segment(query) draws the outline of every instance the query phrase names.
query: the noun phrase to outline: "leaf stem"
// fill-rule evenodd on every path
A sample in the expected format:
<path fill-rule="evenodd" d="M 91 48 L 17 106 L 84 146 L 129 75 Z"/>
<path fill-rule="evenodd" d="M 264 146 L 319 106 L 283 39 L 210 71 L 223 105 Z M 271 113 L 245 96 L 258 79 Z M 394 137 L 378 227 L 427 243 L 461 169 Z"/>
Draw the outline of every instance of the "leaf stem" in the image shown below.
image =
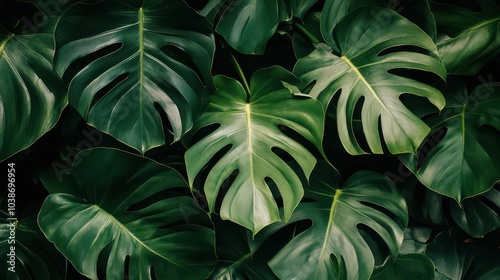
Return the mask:
<path fill-rule="evenodd" d="M 238 75 L 243 83 L 247 94 L 247 103 L 250 99 L 250 94 L 251 94 L 249 85 L 241 67 L 238 62 L 234 56 L 231 52 L 229 52 L 231 59 L 231 61 L 235 68 L 238 74 Z"/>
<path fill-rule="evenodd" d="M 292 24 L 298 29 L 312 41 L 312 43 L 319 43 L 322 41 L 315 36 L 315 35 L 310 32 L 302 25 L 296 21 Z"/>

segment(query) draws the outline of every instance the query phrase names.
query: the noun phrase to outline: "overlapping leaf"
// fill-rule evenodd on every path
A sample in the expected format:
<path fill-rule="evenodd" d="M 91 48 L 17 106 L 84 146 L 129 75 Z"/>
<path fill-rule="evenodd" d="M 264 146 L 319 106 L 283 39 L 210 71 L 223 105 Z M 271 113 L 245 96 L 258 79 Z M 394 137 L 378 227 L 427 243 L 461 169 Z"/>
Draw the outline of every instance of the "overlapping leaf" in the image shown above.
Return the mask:
<path fill-rule="evenodd" d="M 311 152 L 296 140 L 280 131 L 279 125 L 295 130 L 321 150 L 324 117 L 321 103 L 307 96 L 295 97 L 285 85 L 295 85 L 299 82 L 297 78 L 282 68 L 275 67 L 257 71 L 252 77 L 250 83 L 250 97 L 247 103 L 247 94 L 241 84 L 236 80 L 221 76 L 215 78 L 217 90 L 208 107 L 196 124 L 193 132 L 207 126 L 218 125 L 217 129 L 193 145 L 185 154 L 187 170 L 191 187 L 195 179 L 207 163 L 218 153 L 226 147 L 231 147 L 211 168 L 204 184 L 204 189 L 208 202 L 210 211 L 214 211 L 216 199 L 223 183 L 233 171 L 239 171 L 238 175 L 229 188 L 222 202 L 220 214 L 223 219 L 229 219 L 250 229 L 255 233 L 267 225 L 280 220 L 278 206 L 267 183 L 266 178 L 274 181 L 283 199 L 285 220 L 287 221 L 303 195 L 303 189 L 298 175 L 276 153 L 275 148 L 279 148 L 298 161 L 304 173 L 308 177 L 317 161 Z"/>
<path fill-rule="evenodd" d="M 312 219 L 312 226 L 294 238 L 270 261 L 270 265 L 274 272 L 282 279 L 314 279 L 318 280 L 337 279 L 368 279 L 372 273 L 374 266 L 374 257 L 369 247 L 359 231 L 358 225 L 364 225 L 370 228 L 385 242 L 393 257 L 397 256 L 401 244 L 403 240 L 403 230 L 408 220 L 406 206 L 402 196 L 386 177 L 372 171 L 361 171 L 351 176 L 340 189 L 336 171 L 323 162 L 319 162 L 311 175 L 310 184 L 306 189 L 305 197 L 310 201 L 302 202 L 297 208 L 290 222 Z"/>
<path fill-rule="evenodd" d="M 111 149 L 95 149 L 78 154 L 79 165 L 74 166 L 66 189 L 62 189 L 61 184 L 49 189 L 61 191 L 47 197 L 40 211 L 38 222 L 44 234 L 73 265 L 82 274 L 92 279 L 97 279 L 98 258 L 104 259 L 106 276 L 110 279 L 120 279 L 127 275 L 131 279 L 159 279 L 167 275 L 171 279 L 205 279 L 212 270 L 216 260 L 214 249 L 214 232 L 208 215 L 198 207 L 192 197 L 182 194 L 183 190 L 189 191 L 181 175 L 172 169 L 142 157 Z M 55 182 L 51 177 L 45 183 Z"/>
<path fill-rule="evenodd" d="M 461 243 L 457 238 L 456 234 L 452 231 L 441 232 L 429 245 L 426 254 L 434 263 L 436 268 L 436 279 L 466 279 L 485 280 L 496 279 L 500 277 L 500 254 L 493 248 L 489 248 L 485 246 L 469 245 Z"/>
<path fill-rule="evenodd" d="M 41 28 L 25 30 L 25 33 L 19 34 L 6 33 L 0 25 L 0 161 L 5 159 L 15 153 L 28 147 L 55 125 L 63 109 L 68 102 L 62 82 L 53 70 L 52 59 L 54 52 L 54 44 L 52 34 L 57 19 L 45 19 L 46 25 Z"/>
<path fill-rule="evenodd" d="M 221 18 L 216 24 L 216 31 L 223 36 L 230 46 L 242 53 L 249 54 L 260 54 L 264 53 L 267 42 L 275 33 L 280 21 L 291 20 L 293 16 L 300 17 L 304 16 L 307 11 L 317 0 L 237 0 L 233 1 L 227 0 L 211 0 L 201 12 L 205 16 L 212 21 L 216 20 L 217 14 Z"/>
<path fill-rule="evenodd" d="M 363 133 L 372 153 L 383 153 L 381 136 L 390 152 L 396 154 L 414 152 L 431 129 L 411 111 L 418 109 L 417 105 L 406 107 L 400 99 L 401 95 L 408 94 L 425 98 L 440 110 L 444 107 L 445 101 L 439 90 L 421 81 L 391 73 L 392 70 L 401 69 L 417 70 L 432 73 L 444 79 L 446 72 L 437 55 L 437 50 L 431 38 L 417 26 L 391 10 L 374 7 L 361 7 L 348 14 L 336 25 L 330 37 L 323 34 L 335 53 L 320 48 L 298 61 L 293 72 L 302 79 L 305 84 L 314 84 L 310 93 L 313 97 L 318 98 L 326 108 L 334 95 L 340 94 L 337 105 L 337 121 L 340 138 L 346 150 L 351 154 L 365 154 L 353 131 L 353 116 L 358 103 L 363 102 L 361 113 Z M 380 124 L 382 135 L 378 134 Z"/>
<path fill-rule="evenodd" d="M 482 67 L 488 63 L 500 53 L 500 7 L 497 1 L 491 0 L 481 0 L 475 1 L 479 6 L 480 11 L 475 11 L 460 4 L 466 4 L 471 5 L 470 1 L 458 1 L 451 4 L 444 4 L 430 1 L 432 11 L 435 16 L 439 31 L 443 31 L 438 38 L 437 43 L 438 48 L 441 58 L 447 69 L 448 73 L 460 75 L 475 75 Z"/>
<path fill-rule="evenodd" d="M 402 161 L 417 177 L 425 186 L 438 193 L 451 197 L 460 203 L 465 199 L 488 191 L 500 178 L 500 157 L 496 156 L 500 153 L 498 142 L 500 135 L 500 87 L 495 84 L 487 84 L 479 86 L 468 96 L 465 84 L 457 79 L 453 79 L 448 82 L 447 104 L 441 115 L 434 116 L 428 120 L 434 131 L 441 129 L 446 129 L 446 133 L 443 139 L 437 143 L 425 154 L 423 159 L 418 159 L 416 155 L 410 154 L 401 156 Z"/>
<path fill-rule="evenodd" d="M 55 62 L 57 73 L 71 80 L 69 86 L 69 103 L 73 106 L 87 119 L 88 123 L 142 152 L 165 143 L 163 115 L 167 116 L 173 131 L 174 140 L 179 140 L 192 126 L 193 120 L 200 114 L 208 99 L 207 88 L 212 84 L 210 70 L 214 52 L 214 41 L 210 23 L 190 8 L 181 0 L 136 0 L 132 1 L 110 0 L 93 5 L 85 4 L 74 5 L 65 11 L 58 24 L 55 34 L 57 48 Z"/>
<path fill-rule="evenodd" d="M 2 209 L 0 212 L 0 260 L 4 266 L 0 273 L 1 279 L 10 280 L 18 279 L 22 280 L 27 279 L 48 279 L 61 280 L 66 279 L 66 260 L 57 250 L 45 237 L 41 231 L 37 223 L 36 216 L 38 212 L 38 208 L 34 207 L 29 207 L 15 220 L 17 212 L 13 212 L 13 215 L 9 215 L 7 197 L 6 195 L 1 204 Z M 11 256 L 15 257 L 13 271 L 7 269 L 12 266 L 11 265 Z M 11 235 L 11 227 L 14 228 L 14 235 Z M 9 250 L 14 247 L 13 251 Z M 7 209 L 7 212 L 2 211 Z"/>
<path fill-rule="evenodd" d="M 434 267 L 433 263 L 427 256 L 420 254 L 409 254 L 407 255 L 401 255 L 394 259 L 390 259 L 381 267 L 375 270 L 374 273 L 370 279 L 374 280 L 399 279 L 415 280 L 430 279 L 434 279 Z"/>

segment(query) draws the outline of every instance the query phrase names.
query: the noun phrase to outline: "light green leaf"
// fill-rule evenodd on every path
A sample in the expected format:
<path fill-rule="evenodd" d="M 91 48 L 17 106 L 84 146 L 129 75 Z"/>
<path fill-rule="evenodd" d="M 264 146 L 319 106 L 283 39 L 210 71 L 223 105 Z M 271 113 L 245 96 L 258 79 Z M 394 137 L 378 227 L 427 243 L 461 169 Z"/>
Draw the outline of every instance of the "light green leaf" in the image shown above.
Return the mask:
<path fill-rule="evenodd" d="M 438 59 L 436 47 L 431 38 L 417 26 L 391 10 L 374 7 L 362 7 L 353 11 L 336 25 L 330 39 L 326 37 L 334 52 L 334 54 L 320 47 L 306 57 L 299 60 L 294 69 L 294 73 L 301 78 L 305 85 L 313 84 L 310 94 L 321 101 L 326 109 L 335 94 L 340 94 L 337 105 L 337 125 L 341 141 L 347 151 L 354 155 L 366 153 L 359 144 L 353 128 L 355 107 L 362 101 L 361 117 L 363 133 L 372 153 L 383 153 L 381 136 L 390 153 L 395 154 L 414 152 L 425 138 L 430 129 L 413 111 L 419 108 L 417 104 L 405 106 L 399 98 L 406 94 L 425 98 L 437 108 L 442 109 L 445 104 L 444 98 L 438 89 L 417 80 L 392 73 L 391 70 L 402 69 L 418 70 L 432 73 L 444 79 L 446 75 L 445 69 Z M 382 135 L 378 134 L 380 124 Z M 422 51 L 415 51 L 416 47 Z"/>
<path fill-rule="evenodd" d="M 214 40 L 210 23 L 180 0 L 135 0 L 131 1 L 111 0 L 92 5 L 86 4 L 76 4 L 67 9 L 59 21 L 55 34 L 57 48 L 55 62 L 57 72 L 69 81 L 69 102 L 90 124 L 143 153 L 152 148 L 166 144 L 162 115 L 166 115 L 170 123 L 175 142 L 191 128 L 194 120 L 202 111 L 208 100 L 207 87 L 212 88 L 211 67 L 214 51 Z"/>
<path fill-rule="evenodd" d="M 55 18 L 46 19 L 47 25 L 36 30 L 29 30 L 22 34 L 6 34 L 0 25 L 0 154 L 0 162 L 21 150 L 26 149 L 55 125 L 63 109 L 67 103 L 67 98 L 62 82 L 53 70 L 52 59 L 54 52 L 53 32 L 56 20 Z"/>
<path fill-rule="evenodd" d="M 462 75 L 474 75 L 481 70 L 482 67 L 488 63 L 500 53 L 500 7 L 497 1 L 491 0 L 480 0 L 476 3 L 481 7 L 479 12 L 463 7 L 460 2 L 451 4 L 444 4 L 430 1 L 432 11 L 436 19 L 438 31 L 443 31 L 437 39 L 437 44 L 441 59 L 445 65 L 449 74 Z"/>
<path fill-rule="evenodd" d="M 374 257 L 369 247 L 359 231 L 358 224 L 366 226 L 379 236 L 388 247 L 393 257 L 397 256 L 403 239 L 403 230 L 409 220 L 404 199 L 388 178 L 377 173 L 369 171 L 361 171 L 352 175 L 340 189 L 337 172 L 324 162 L 319 161 L 311 176 L 310 185 L 306 187 L 305 197 L 308 201 L 301 202 L 294 213 L 290 222 L 312 219 L 312 226 L 294 238 L 270 261 L 270 265 L 274 272 L 282 279 L 313 279 L 318 280 L 339 279 L 340 275 L 344 273 L 343 279 L 369 279 L 374 267 Z"/>
<path fill-rule="evenodd" d="M 418 159 L 414 154 L 403 155 L 399 158 L 417 177 L 425 186 L 436 192 L 454 199 L 460 203 L 465 199 L 488 191 L 500 178 L 500 157 L 494 155 L 500 154 L 500 148 L 498 141 L 500 134 L 500 87 L 496 84 L 487 84 L 478 86 L 469 97 L 465 85 L 460 79 L 451 79 L 448 83 L 447 96 L 447 105 L 441 114 L 430 117 L 428 121 L 434 132 L 441 129 L 446 129 L 446 133 L 441 141 L 432 144 L 432 148 L 428 150 L 422 159 Z M 422 148 L 426 148 L 424 144 Z"/>
<path fill-rule="evenodd" d="M 48 195 L 40 211 L 38 222 L 44 234 L 73 265 L 82 274 L 92 279 L 97 279 L 98 258 L 105 260 L 106 266 L 102 268 L 106 273 L 107 279 L 121 279 L 126 275 L 132 279 L 159 279 L 167 275 L 172 279 L 204 279 L 210 274 L 216 261 L 213 226 L 207 214 L 199 208 L 194 200 L 184 193 L 189 190 L 181 175 L 172 169 L 148 159 L 112 149 L 98 149 L 82 151 L 78 156 L 79 164 L 73 167 L 72 175 L 74 179 L 65 192 Z M 128 270 L 124 269 L 128 258 Z M 85 196 L 76 196 L 83 192 Z"/>
<path fill-rule="evenodd" d="M 299 177 L 277 153 L 276 148 L 281 149 L 297 161 L 308 178 L 316 162 L 315 157 L 295 139 L 280 131 L 280 125 L 294 130 L 315 145 L 320 151 L 323 132 L 324 115 L 321 104 L 308 96 L 295 97 L 284 84 L 297 85 L 299 80 L 283 68 L 274 67 L 255 72 L 250 81 L 250 98 L 247 103 L 247 92 L 237 80 L 221 76 L 214 77 L 217 89 L 208 107 L 195 125 L 193 133 L 202 128 L 212 125 L 218 125 L 217 129 L 193 145 L 185 155 L 187 171 L 191 188 L 195 179 L 207 163 L 218 153 L 226 147 L 231 147 L 210 169 L 204 187 L 210 211 L 214 212 L 216 199 L 223 183 L 233 171 L 239 171 L 238 175 L 229 188 L 222 202 L 220 213 L 222 219 L 228 219 L 249 229 L 255 233 L 267 225 L 280 220 L 278 207 L 266 180 L 267 177 L 274 182 L 283 198 L 284 208 L 284 217 L 287 221 L 303 195 L 303 189 Z"/>

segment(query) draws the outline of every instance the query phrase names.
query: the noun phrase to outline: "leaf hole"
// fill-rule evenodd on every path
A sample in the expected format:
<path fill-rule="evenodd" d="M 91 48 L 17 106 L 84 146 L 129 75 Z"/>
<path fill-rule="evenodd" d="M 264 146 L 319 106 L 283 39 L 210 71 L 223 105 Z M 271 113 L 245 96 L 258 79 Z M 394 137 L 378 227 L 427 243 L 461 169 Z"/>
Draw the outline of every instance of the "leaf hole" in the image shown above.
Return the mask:
<path fill-rule="evenodd" d="M 139 211 L 153 204 L 165 199 L 182 196 L 191 196 L 189 189 L 185 186 L 180 186 L 178 187 L 169 188 L 153 194 L 137 203 L 131 205 L 124 211 L 128 212 L 132 212 Z"/>
<path fill-rule="evenodd" d="M 154 266 L 151 266 L 150 271 L 151 280 L 157 280 L 157 278 L 155 268 Z"/>
<path fill-rule="evenodd" d="M 71 63 L 71 67 L 68 68 L 63 75 L 62 79 L 67 83 L 69 83 L 71 79 L 83 70 L 93 62 L 98 60 L 117 51 L 123 47 L 123 43 L 115 43 L 110 45 L 109 45 L 80 58 Z"/>
<path fill-rule="evenodd" d="M 196 10 L 200 10 L 203 9 L 204 5 L 205 7 L 209 1 L 210 0 L 185 0 L 186 4 L 192 8 Z"/>
<path fill-rule="evenodd" d="M 128 78 L 129 74 L 125 73 L 116 77 L 115 79 L 105 86 L 97 91 L 95 95 L 93 97 L 90 107 L 91 108 L 97 103 L 105 96 L 116 86 L 124 81 Z"/>
<path fill-rule="evenodd" d="M 199 68 L 197 63 L 192 59 L 190 55 L 178 47 L 173 45 L 166 45 L 160 48 L 160 50 L 166 55 L 170 58 L 183 65 L 182 68 L 185 68 L 186 66 L 190 69 L 195 72 L 199 79 L 201 83 L 205 86 L 206 84 L 203 78 L 204 78 L 200 69 Z M 178 67 L 180 66 L 175 65 Z"/>
<path fill-rule="evenodd" d="M 222 124 L 217 123 L 215 124 L 211 124 L 207 126 L 202 127 L 195 131 L 193 135 L 187 144 L 190 146 L 191 146 L 198 142 L 208 135 L 209 135 L 215 132 L 221 125 Z"/>
<path fill-rule="evenodd" d="M 432 151 L 442 140 L 446 136 L 447 132 L 448 129 L 446 127 L 442 127 L 431 132 L 423 142 L 417 151 L 417 159 L 418 157 L 417 165 L 417 169 L 420 169 L 427 157 Z"/>
<path fill-rule="evenodd" d="M 271 191 L 273 195 L 273 197 L 278 207 L 278 208 L 282 208 L 284 204 L 283 203 L 283 199 L 281 194 L 275 182 L 270 177 L 266 177 L 264 178 L 265 182 Z"/>
<path fill-rule="evenodd" d="M 166 141 L 166 143 L 172 143 L 174 139 L 173 136 L 173 128 L 169 119 L 165 111 L 158 102 L 154 102 L 154 107 L 158 114 L 159 114 L 164 130 L 164 134 Z M 171 133 L 166 133 L 166 131 L 170 132 Z"/>
<path fill-rule="evenodd" d="M 383 56 L 391 53 L 402 52 L 408 52 L 417 53 L 434 56 L 435 55 L 431 52 L 423 48 L 417 46 L 409 45 L 397 45 L 399 46 L 395 46 L 389 47 L 381 51 L 376 55 L 379 56 Z"/>
<path fill-rule="evenodd" d="M 236 179 L 240 173 L 240 171 L 238 170 L 234 170 L 222 183 L 218 193 L 215 205 L 215 212 L 220 213 L 222 202 L 227 193 L 227 192 Z"/>
<path fill-rule="evenodd" d="M 375 260 L 375 265 L 382 265 L 387 257 L 390 253 L 390 251 L 387 245 L 377 232 L 371 228 L 366 225 L 362 224 L 358 224 L 357 227 L 358 231 L 364 240 L 370 248 L 370 250 Z"/>
<path fill-rule="evenodd" d="M 434 87 L 442 92 L 444 91 L 446 85 L 444 80 L 443 80 L 436 74 L 431 72 L 415 69 L 399 68 L 391 69 L 387 71 L 390 74 L 414 80 Z"/>
<path fill-rule="evenodd" d="M 313 89 L 316 84 L 317 81 L 315 80 L 311 82 L 303 87 L 302 92 L 304 94 L 310 94 L 311 90 Z"/>
<path fill-rule="evenodd" d="M 422 118 L 431 114 L 439 113 L 439 111 L 427 98 L 410 94 L 403 94 L 398 97 L 403 104 L 403 105 L 419 118 Z"/>

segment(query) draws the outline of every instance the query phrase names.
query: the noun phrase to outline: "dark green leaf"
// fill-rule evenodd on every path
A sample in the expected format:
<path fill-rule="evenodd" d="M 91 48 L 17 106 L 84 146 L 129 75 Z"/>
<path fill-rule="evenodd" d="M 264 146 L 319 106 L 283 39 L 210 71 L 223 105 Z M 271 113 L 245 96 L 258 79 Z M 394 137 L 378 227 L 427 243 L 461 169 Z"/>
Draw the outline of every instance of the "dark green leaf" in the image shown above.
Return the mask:
<path fill-rule="evenodd" d="M 500 178 L 500 157 L 496 156 L 500 154 L 500 146 L 498 142 L 500 135 L 500 87 L 496 84 L 486 84 L 479 86 L 468 96 L 465 84 L 457 79 L 453 79 L 448 82 L 447 96 L 447 105 L 441 114 L 433 116 L 428 121 L 434 132 L 446 128 L 446 133 L 443 139 L 437 143 L 432 143 L 433 147 L 425 152 L 424 159 L 419 159 L 413 154 L 404 155 L 400 157 L 405 164 L 418 178 L 428 188 L 438 193 L 451 197 L 460 203 L 465 199 L 488 191 Z M 422 148 L 426 148 L 424 144 Z"/>
<path fill-rule="evenodd" d="M 90 124 L 143 153 L 152 148 L 166 143 L 162 114 L 166 115 L 173 130 L 174 142 L 192 127 L 193 121 L 202 111 L 208 99 L 208 94 L 205 85 L 210 88 L 212 84 L 210 71 L 214 52 L 214 40 L 210 23 L 191 9 L 181 0 L 135 0 L 131 1 L 109 0 L 94 5 L 82 4 L 73 5 L 65 11 L 58 24 L 55 34 L 57 47 L 55 61 L 56 71 L 69 80 L 69 101 Z"/>
<path fill-rule="evenodd" d="M 63 109 L 67 103 L 67 98 L 62 82 L 53 70 L 52 59 L 54 52 L 54 44 L 52 34 L 57 18 L 46 19 L 47 25 L 36 30 L 29 30 L 24 34 L 5 34 L 0 30 L 0 162 L 15 153 L 28 147 L 55 125 Z"/>
<path fill-rule="evenodd" d="M 454 221 L 466 232 L 473 237 L 483 237 L 490 232 L 500 227 L 500 214 L 497 209 L 500 209 L 500 186 L 498 184 L 489 191 L 480 196 L 467 199 L 462 202 L 464 208 L 460 208 L 456 202 L 450 202 L 451 206 L 451 215 Z"/>
<path fill-rule="evenodd" d="M 351 176 L 346 182 L 343 187 L 339 188 L 337 172 L 324 162 L 319 162 L 311 175 L 310 184 L 306 189 L 305 198 L 312 202 L 301 202 L 292 216 L 291 222 L 312 219 L 312 226 L 294 238 L 270 261 L 270 265 L 274 272 L 282 279 L 338 279 L 342 273 L 347 274 L 341 279 L 368 279 L 374 267 L 374 257 L 358 228 L 360 224 L 367 226 L 383 240 L 388 247 L 393 257 L 397 256 L 401 244 L 403 240 L 403 229 L 408 221 L 406 206 L 403 198 L 395 187 L 386 177 L 372 171 L 361 171 Z"/>
<path fill-rule="evenodd" d="M 407 255 L 399 255 L 395 260 L 391 258 L 381 267 L 376 269 L 370 279 L 375 280 L 401 279 L 414 280 L 425 280 L 434 279 L 434 264 L 427 256 L 419 254 L 409 254 Z"/>
<path fill-rule="evenodd" d="M 431 7 L 436 19 L 438 30 L 445 31 L 438 36 L 437 44 L 441 58 L 447 69 L 448 73 L 459 75 L 474 75 L 485 65 L 500 53 L 500 7 L 497 1 L 491 0 L 477 0 L 480 7 L 480 12 L 474 11 L 456 4 L 443 4 L 430 1 Z"/>
<path fill-rule="evenodd" d="M 99 257 L 106 259 L 106 277 L 110 279 L 121 279 L 126 275 L 132 279 L 152 279 L 152 269 L 154 268 L 156 280 L 168 275 L 170 279 L 205 279 L 212 270 L 216 260 L 214 249 L 214 232 L 208 215 L 200 209 L 192 198 L 182 193 L 189 190 L 182 177 L 174 170 L 145 158 L 112 149 L 101 149 L 83 151 L 78 155 L 79 165 L 73 167 L 72 174 L 79 190 L 68 189 L 65 193 L 50 194 L 45 201 L 38 217 L 38 222 L 43 232 L 73 265 L 79 272 L 92 279 L 97 279 L 96 271 Z M 129 260 L 128 270 L 125 270 L 125 261 Z M 74 188 L 75 184 L 71 183 L 67 188 Z M 74 196 L 82 192 L 85 196 Z"/>
<path fill-rule="evenodd" d="M 450 279 L 454 280 L 463 279 L 485 280 L 500 279 L 500 255 L 498 251 L 493 248 L 489 248 L 480 246 L 461 244 L 456 239 L 454 235 L 449 231 L 439 234 L 429 245 L 426 254 L 434 263 L 436 268 L 436 277 L 439 279 Z"/>
<path fill-rule="evenodd" d="M 2 268 L 0 272 L 0 278 L 5 280 L 16 279 L 24 280 L 27 279 L 36 279 L 43 280 L 48 279 L 61 280 L 66 279 L 66 260 L 56 249 L 53 244 L 49 243 L 41 231 L 37 223 L 38 208 L 32 206 L 23 211 L 17 220 L 9 220 L 12 216 L 2 210 L 8 210 L 7 196 L 6 195 L 1 204 L 0 231 L 0 260 L 2 264 Z M 14 264 L 14 272 L 7 270 L 12 265 L 8 262 L 12 259 L 10 255 L 14 255 L 15 259 Z M 15 235 L 11 236 L 11 228 L 13 222 Z"/>
<path fill-rule="evenodd" d="M 209 279 L 225 279 L 229 280 L 234 279 L 277 279 L 267 263 L 278 250 L 272 243 L 271 246 L 264 247 L 262 246 L 268 237 L 266 233 L 262 231 L 254 238 L 251 231 L 229 221 L 223 221 L 219 218 L 214 216 L 215 222 L 217 245 L 217 254 L 219 261 L 214 271 Z"/>
<path fill-rule="evenodd" d="M 216 31 L 223 36 L 230 46 L 242 53 L 249 54 L 260 54 L 264 53 L 267 42 L 276 32 L 279 22 L 284 21 L 290 21 L 294 17 L 302 17 L 317 0 L 237 0 L 233 1 L 229 0 L 211 0 L 200 13 L 213 22 L 216 20 L 216 15 L 220 16 L 220 20 L 216 23 Z"/>

